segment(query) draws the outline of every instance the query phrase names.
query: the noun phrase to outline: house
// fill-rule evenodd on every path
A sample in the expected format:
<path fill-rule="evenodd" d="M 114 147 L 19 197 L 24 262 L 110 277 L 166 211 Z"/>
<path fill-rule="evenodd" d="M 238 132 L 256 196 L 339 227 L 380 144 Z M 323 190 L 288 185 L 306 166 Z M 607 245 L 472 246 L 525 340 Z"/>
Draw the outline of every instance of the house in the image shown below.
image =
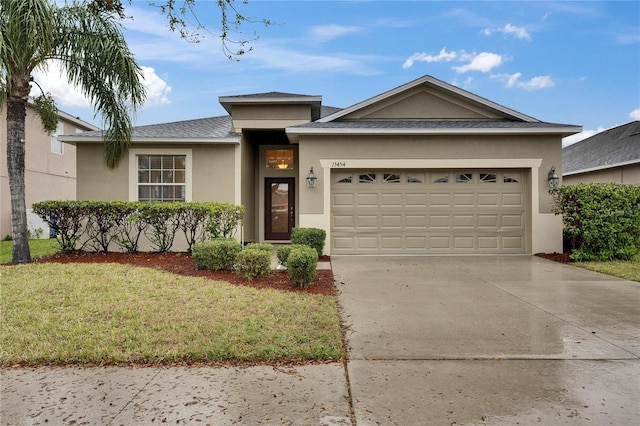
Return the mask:
<path fill-rule="evenodd" d="M 553 214 L 547 174 L 553 166 L 561 170 L 561 138 L 582 131 L 579 126 L 542 122 L 427 75 L 344 109 L 323 107 L 321 97 L 277 92 L 235 96 L 221 96 L 219 101 L 229 114 L 225 116 L 137 127 L 133 132 L 132 145 L 118 167 L 110 172 L 103 164 L 101 132 L 65 135 L 62 140 L 77 146 L 77 199 L 221 201 L 245 205 L 244 239 L 273 242 L 288 241 L 292 227 L 318 227 L 327 231 L 326 254 L 527 254 L 562 250 L 561 218 Z"/>
<path fill-rule="evenodd" d="M 608 182 L 640 185 L 640 121 L 633 121 L 624 125 L 610 129 L 566 147 L 562 150 L 563 164 L 563 184 L 568 185 L 580 183 L 599 183 Z"/>
<path fill-rule="evenodd" d="M 52 136 L 44 130 L 39 117 L 32 104 L 27 104 L 25 127 L 26 150 L 25 157 L 25 193 L 27 208 L 36 202 L 53 199 L 76 199 L 76 149 L 73 145 L 64 144 L 58 139 L 58 135 L 77 132 L 94 131 L 98 128 L 89 123 L 85 122 L 62 111 L 58 113 L 58 128 Z M 0 239 L 11 235 L 11 209 L 9 183 L 6 157 L 7 139 L 6 107 L 1 110 L 0 129 L 0 197 Z M 32 232 L 37 229 L 41 229 L 41 220 L 36 216 L 28 213 L 28 220 L 29 228 Z M 49 238 L 48 227 L 42 231 L 41 236 Z"/>

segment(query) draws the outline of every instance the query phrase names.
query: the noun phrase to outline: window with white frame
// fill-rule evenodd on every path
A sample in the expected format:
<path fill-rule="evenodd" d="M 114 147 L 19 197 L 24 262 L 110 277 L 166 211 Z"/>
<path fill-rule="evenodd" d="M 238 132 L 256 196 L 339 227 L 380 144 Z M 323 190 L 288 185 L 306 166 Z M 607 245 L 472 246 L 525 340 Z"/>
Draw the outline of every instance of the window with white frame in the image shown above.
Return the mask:
<path fill-rule="evenodd" d="M 162 201 L 166 202 L 179 201 L 186 201 L 186 182 L 187 160 L 186 155 L 151 155 L 141 154 L 136 156 L 137 164 L 137 199 L 140 201 Z"/>
<path fill-rule="evenodd" d="M 64 134 L 64 129 L 63 122 L 59 121 L 56 128 L 55 133 L 51 135 L 51 153 L 62 154 L 64 153 L 63 148 L 63 143 L 58 140 L 58 136 Z"/>

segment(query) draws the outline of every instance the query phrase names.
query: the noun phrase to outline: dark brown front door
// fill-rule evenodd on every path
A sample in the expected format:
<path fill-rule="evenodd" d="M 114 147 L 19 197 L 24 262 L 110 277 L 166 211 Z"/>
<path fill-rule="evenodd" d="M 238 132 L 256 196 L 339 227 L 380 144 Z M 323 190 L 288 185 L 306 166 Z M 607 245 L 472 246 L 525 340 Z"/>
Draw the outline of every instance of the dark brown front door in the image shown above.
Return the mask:
<path fill-rule="evenodd" d="M 291 229 L 295 226 L 295 197 L 294 178 L 265 178 L 265 240 L 290 240 Z"/>

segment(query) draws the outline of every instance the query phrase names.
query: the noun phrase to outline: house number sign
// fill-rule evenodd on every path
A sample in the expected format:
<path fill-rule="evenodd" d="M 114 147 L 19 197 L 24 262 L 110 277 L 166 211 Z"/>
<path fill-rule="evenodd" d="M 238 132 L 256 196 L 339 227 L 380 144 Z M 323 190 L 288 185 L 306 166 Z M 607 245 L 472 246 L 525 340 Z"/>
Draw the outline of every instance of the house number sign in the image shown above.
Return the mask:
<path fill-rule="evenodd" d="M 331 165 L 332 168 L 345 168 L 346 166 L 346 162 L 344 161 L 333 161 Z"/>

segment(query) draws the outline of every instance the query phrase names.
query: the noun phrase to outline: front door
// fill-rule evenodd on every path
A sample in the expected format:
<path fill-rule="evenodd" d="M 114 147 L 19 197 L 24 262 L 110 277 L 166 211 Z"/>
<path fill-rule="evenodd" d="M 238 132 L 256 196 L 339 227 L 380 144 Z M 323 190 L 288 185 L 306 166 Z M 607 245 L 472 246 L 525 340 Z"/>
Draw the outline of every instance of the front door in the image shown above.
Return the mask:
<path fill-rule="evenodd" d="M 291 229 L 295 226 L 295 197 L 294 178 L 265 178 L 265 240 L 290 240 Z"/>

